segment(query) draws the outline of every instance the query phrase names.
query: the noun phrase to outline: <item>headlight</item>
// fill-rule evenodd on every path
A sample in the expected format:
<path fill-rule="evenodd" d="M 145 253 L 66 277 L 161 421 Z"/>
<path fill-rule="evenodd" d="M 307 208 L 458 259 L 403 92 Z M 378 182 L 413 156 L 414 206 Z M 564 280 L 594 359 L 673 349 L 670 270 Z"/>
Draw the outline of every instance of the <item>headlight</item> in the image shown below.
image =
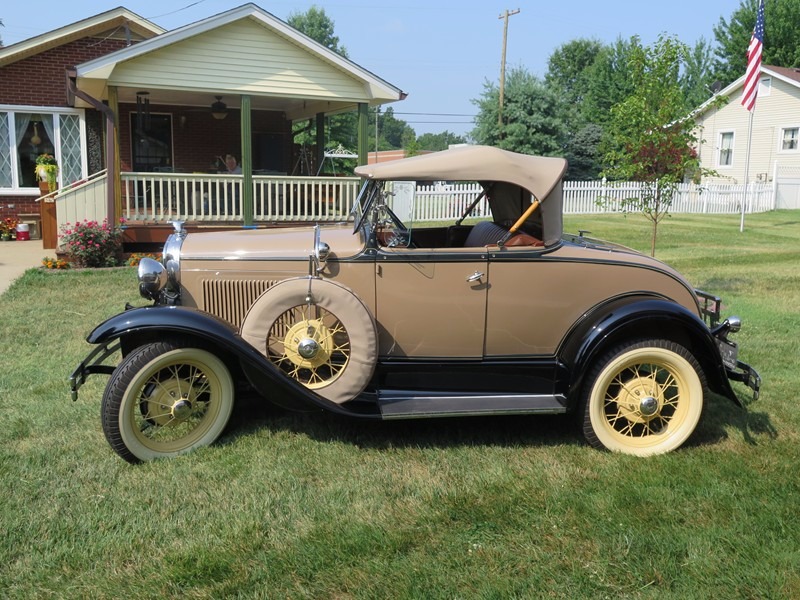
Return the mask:
<path fill-rule="evenodd" d="M 142 258 L 139 263 L 138 268 L 138 275 L 140 295 L 147 299 L 156 301 L 158 299 L 161 291 L 166 286 L 168 277 L 166 270 L 162 264 L 157 261 L 150 258 Z"/>

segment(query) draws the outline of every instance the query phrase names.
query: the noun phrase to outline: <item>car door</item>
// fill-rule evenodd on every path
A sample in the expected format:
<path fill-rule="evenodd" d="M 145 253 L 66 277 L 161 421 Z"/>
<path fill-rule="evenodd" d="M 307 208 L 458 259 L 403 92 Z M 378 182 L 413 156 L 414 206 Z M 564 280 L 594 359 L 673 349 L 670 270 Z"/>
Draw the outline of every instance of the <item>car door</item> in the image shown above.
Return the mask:
<path fill-rule="evenodd" d="M 380 355 L 390 357 L 479 358 L 483 355 L 488 283 L 486 252 L 473 249 L 434 249 L 380 248 L 376 262 L 376 314 L 379 328 Z"/>

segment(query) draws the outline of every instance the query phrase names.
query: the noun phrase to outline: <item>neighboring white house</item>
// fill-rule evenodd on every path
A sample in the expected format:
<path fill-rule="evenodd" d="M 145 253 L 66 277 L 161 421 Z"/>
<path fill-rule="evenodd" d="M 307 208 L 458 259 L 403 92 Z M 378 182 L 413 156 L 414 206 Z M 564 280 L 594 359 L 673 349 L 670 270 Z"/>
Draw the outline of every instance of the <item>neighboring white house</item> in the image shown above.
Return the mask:
<path fill-rule="evenodd" d="M 717 176 L 704 178 L 707 183 L 743 183 L 747 181 L 776 182 L 776 208 L 800 208 L 800 69 L 762 65 L 758 95 L 753 117 L 749 172 L 745 174 L 750 114 L 740 103 L 744 75 L 698 108 L 694 116 L 700 128 L 699 136 L 702 140 L 698 152 L 702 167 L 716 171 Z M 717 107 L 714 100 L 721 98 L 728 100 L 724 106 Z"/>

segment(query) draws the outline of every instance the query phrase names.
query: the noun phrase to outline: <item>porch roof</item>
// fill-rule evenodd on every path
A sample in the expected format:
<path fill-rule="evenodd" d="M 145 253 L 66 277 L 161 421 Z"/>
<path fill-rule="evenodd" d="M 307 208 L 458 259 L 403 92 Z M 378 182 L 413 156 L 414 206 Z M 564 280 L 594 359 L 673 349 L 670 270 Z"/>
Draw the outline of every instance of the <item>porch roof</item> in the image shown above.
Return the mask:
<path fill-rule="evenodd" d="M 152 103 L 208 107 L 216 96 L 222 96 L 229 107 L 238 108 L 240 94 L 250 95 L 253 109 L 281 111 L 291 120 L 307 118 L 319 113 L 332 113 L 350 109 L 360 102 L 373 106 L 404 99 L 405 93 L 367 70 L 323 46 L 259 7 L 251 3 L 182 27 L 77 66 L 77 86 L 95 98 L 108 99 L 108 86 L 117 86 L 119 102 L 135 102 L 137 91 L 146 90 Z"/>

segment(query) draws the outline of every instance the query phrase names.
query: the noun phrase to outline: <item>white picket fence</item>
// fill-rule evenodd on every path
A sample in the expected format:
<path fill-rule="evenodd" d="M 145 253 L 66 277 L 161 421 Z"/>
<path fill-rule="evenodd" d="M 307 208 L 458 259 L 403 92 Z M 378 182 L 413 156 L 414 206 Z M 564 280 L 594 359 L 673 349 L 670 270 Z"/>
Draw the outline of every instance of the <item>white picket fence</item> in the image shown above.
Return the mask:
<path fill-rule="evenodd" d="M 746 191 L 743 184 L 679 184 L 672 199 L 669 213 L 740 214 L 744 203 L 746 213 L 766 212 L 775 208 L 775 193 L 772 184 L 752 182 Z M 564 198 L 563 205 L 565 214 L 595 214 L 621 212 L 624 200 L 639 197 L 646 184 L 638 182 L 610 182 L 602 181 L 566 181 L 563 186 Z M 480 193 L 482 189 L 478 183 L 422 185 L 416 187 L 415 219 L 427 221 L 456 220 Z M 487 217 L 491 214 L 487 201 L 483 198 L 471 215 L 477 217 Z"/>

